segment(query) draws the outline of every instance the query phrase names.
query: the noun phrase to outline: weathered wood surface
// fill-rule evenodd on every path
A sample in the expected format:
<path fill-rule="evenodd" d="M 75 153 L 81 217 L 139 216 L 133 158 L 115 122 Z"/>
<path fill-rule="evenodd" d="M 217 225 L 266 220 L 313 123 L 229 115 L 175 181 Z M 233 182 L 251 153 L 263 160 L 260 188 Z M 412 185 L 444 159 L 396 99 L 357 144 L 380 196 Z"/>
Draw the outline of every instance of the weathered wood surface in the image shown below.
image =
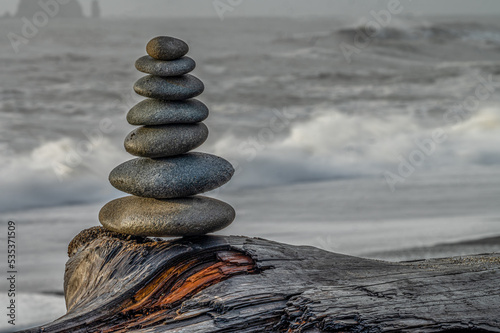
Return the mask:
<path fill-rule="evenodd" d="M 125 237 L 99 228 L 92 228 L 81 233 L 70 243 L 70 258 L 66 266 L 65 289 L 68 313 L 52 323 L 23 332 L 272 332 L 416 332 L 469 331 L 500 332 L 500 254 L 489 254 L 466 257 L 397 263 L 370 260 L 327 252 L 311 247 L 298 247 L 260 239 L 213 236 L 165 241 Z"/>

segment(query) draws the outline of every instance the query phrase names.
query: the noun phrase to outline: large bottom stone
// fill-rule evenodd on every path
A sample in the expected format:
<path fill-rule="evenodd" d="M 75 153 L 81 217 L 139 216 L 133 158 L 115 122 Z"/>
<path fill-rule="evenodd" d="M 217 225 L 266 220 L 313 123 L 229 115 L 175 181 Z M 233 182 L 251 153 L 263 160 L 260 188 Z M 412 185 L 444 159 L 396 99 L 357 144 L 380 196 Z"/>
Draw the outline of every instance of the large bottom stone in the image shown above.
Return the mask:
<path fill-rule="evenodd" d="M 217 231 L 227 227 L 235 219 L 235 211 L 230 205 L 216 199 L 200 196 L 172 199 L 157 199 L 128 196 L 108 202 L 101 210 L 99 214 L 99 220 L 106 229 L 120 233 L 141 236 L 165 237 L 188 236 L 200 235 Z"/>

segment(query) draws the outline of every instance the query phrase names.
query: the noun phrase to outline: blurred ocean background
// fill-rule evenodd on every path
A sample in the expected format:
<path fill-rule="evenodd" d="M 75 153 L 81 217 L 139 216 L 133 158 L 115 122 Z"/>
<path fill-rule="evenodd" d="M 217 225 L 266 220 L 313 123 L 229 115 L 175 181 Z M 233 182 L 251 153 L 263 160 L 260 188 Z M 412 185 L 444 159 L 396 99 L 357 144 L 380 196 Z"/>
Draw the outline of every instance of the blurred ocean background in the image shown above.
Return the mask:
<path fill-rule="evenodd" d="M 81 230 L 98 224 L 97 213 L 108 200 L 126 195 L 112 188 L 106 177 L 115 166 L 131 158 L 122 147 L 125 136 L 134 128 L 125 121 L 126 112 L 142 98 L 133 93 L 132 84 L 143 75 L 134 69 L 134 61 L 145 53 L 145 42 L 157 35 L 173 35 L 186 41 L 191 49 L 189 54 L 198 64 L 193 74 L 205 82 L 205 92 L 199 97 L 212 111 L 206 123 L 210 130 L 209 140 L 198 150 L 222 156 L 234 164 L 238 172 L 228 185 L 210 195 L 231 203 L 238 213 L 234 224 L 220 233 L 254 236 L 295 244 L 310 245 L 331 251 L 386 260 L 402 260 L 500 251 L 500 46 L 500 22 L 497 17 L 427 17 L 399 15 L 364 46 L 352 54 L 349 63 L 340 45 L 353 45 L 360 24 L 348 18 L 237 18 L 101 19 L 54 19 L 15 54 L 12 49 L 6 32 L 20 32 L 23 24 L 19 19 L 0 19 L 0 213 L 2 245 L 6 238 L 8 219 L 17 222 L 18 276 L 18 328 L 50 321 L 64 314 L 63 279 L 67 243 Z M 421 157 L 412 174 L 401 178 L 392 189 L 387 182 L 387 172 L 400 176 L 398 168 L 412 157 Z M 464 117 L 450 121 L 449 110 L 458 110 L 464 102 L 467 107 Z M 428 143 L 434 132 L 440 133 L 440 143 Z M 2 277 L 0 301 L 5 295 L 6 283 Z M 484 88 L 483 81 L 492 80 L 491 90 Z M 5 260 L 0 258 L 0 270 L 5 271 Z M 102 121 L 107 124 L 107 134 L 101 130 Z M 428 148 L 431 154 L 413 153 Z M 0 329 L 7 329 L 4 319 Z"/>

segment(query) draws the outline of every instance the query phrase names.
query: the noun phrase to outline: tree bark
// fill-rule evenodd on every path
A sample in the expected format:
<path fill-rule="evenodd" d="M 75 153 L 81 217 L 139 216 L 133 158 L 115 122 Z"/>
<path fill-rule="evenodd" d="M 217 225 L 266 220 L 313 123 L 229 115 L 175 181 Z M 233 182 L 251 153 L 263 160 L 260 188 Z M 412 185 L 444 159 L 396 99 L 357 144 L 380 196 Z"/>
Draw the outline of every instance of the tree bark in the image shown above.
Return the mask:
<path fill-rule="evenodd" d="M 261 239 L 242 237 L 207 236 L 166 241 L 156 239 L 128 237 L 96 227 L 83 231 L 70 244 L 65 276 L 66 315 L 49 324 L 23 332 L 265 332 L 421 332 L 466 331 L 500 332 L 500 254 L 494 254 L 394 263 L 365 259 L 327 252 L 313 247 L 288 245 Z"/>

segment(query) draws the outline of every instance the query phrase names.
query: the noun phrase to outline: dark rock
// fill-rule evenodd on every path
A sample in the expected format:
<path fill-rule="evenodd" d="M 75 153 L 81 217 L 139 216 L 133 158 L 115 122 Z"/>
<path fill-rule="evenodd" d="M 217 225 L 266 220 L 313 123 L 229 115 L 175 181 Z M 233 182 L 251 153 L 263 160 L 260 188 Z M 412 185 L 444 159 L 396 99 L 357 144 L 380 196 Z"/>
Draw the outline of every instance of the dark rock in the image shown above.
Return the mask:
<path fill-rule="evenodd" d="M 152 57 L 158 60 L 174 60 L 179 58 L 187 54 L 189 50 L 188 45 L 183 41 L 179 39 L 171 37 L 163 36 L 158 37 L 154 38 L 147 44 L 146 49 L 147 53 Z"/>
<path fill-rule="evenodd" d="M 99 214 L 99 220 L 106 229 L 120 233 L 138 236 L 166 237 L 202 235 L 220 230 L 228 226 L 235 219 L 235 211 L 230 205 L 216 199 L 200 196 L 172 199 L 162 199 L 144 198 L 133 196 L 128 196 L 111 201 L 102 208 Z"/>
<path fill-rule="evenodd" d="M 99 4 L 97 0 L 93 0 L 91 6 L 91 17 L 94 18 L 100 18 L 101 16 L 101 10 Z"/>
<path fill-rule="evenodd" d="M 110 174 L 109 179 L 111 184 L 117 189 L 137 196 L 157 198 L 178 198 L 197 194 L 212 190 L 217 188 L 229 181 L 234 173 L 234 169 L 230 163 L 222 158 L 213 155 L 202 153 L 189 153 L 181 155 L 157 159 L 141 158 L 130 160 L 116 167 Z"/>
<path fill-rule="evenodd" d="M 197 78 L 188 74 L 183 76 L 173 77 L 162 77 L 150 75 L 143 77 L 136 82 L 134 86 L 135 93 L 146 97 L 164 100 L 185 100 L 200 95 L 204 89 L 203 83 Z"/>
<path fill-rule="evenodd" d="M 82 8 L 80 2 L 76 0 L 65 1 L 61 3 L 57 2 L 58 8 L 57 14 L 53 17 L 66 18 L 80 18 L 84 17 Z M 20 18 L 25 17 L 31 20 L 35 14 L 40 12 L 45 13 L 45 11 L 40 5 L 40 3 L 45 3 L 48 1 L 23 0 L 20 0 L 18 6 L 15 16 Z"/>
<path fill-rule="evenodd" d="M 194 124 L 177 124 L 141 127 L 134 130 L 126 137 L 124 144 L 126 151 L 135 156 L 148 157 L 154 158 L 171 156 L 183 154 L 198 147 L 204 143 L 208 137 L 208 128 L 202 123 Z"/>
<path fill-rule="evenodd" d="M 209 111 L 206 105 L 197 100 L 193 99 L 182 101 L 166 101 L 154 99 L 146 99 L 133 107 L 127 114 L 127 121 L 133 125 L 159 125 L 177 123 L 194 123 L 203 121 L 208 117 Z"/>
<path fill-rule="evenodd" d="M 188 57 L 183 57 L 175 60 L 169 61 L 165 61 L 157 60 L 149 56 L 143 56 L 136 61 L 135 65 L 136 69 L 142 72 L 158 76 L 166 76 L 164 77 L 179 76 L 190 72 L 197 66 L 194 60 Z"/>

